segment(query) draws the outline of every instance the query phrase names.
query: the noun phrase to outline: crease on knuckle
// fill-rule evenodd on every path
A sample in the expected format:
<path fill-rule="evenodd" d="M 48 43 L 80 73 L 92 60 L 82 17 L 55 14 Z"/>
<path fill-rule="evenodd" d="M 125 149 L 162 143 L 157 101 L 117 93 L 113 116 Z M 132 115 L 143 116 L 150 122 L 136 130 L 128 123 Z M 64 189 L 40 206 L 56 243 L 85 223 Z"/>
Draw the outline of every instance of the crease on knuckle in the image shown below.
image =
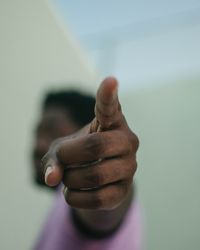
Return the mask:
<path fill-rule="evenodd" d="M 103 124 L 104 124 L 105 127 L 110 127 L 112 124 L 113 117 L 114 117 L 117 111 L 118 110 L 107 110 L 107 113 L 103 113 L 97 106 L 96 108 L 96 112 L 95 110 L 97 117 L 97 119 Z"/>
<path fill-rule="evenodd" d="M 97 105 L 95 108 L 96 111 L 95 112 L 101 116 L 106 117 L 104 118 L 109 118 L 113 116 L 113 113 L 114 115 L 117 111 L 118 113 L 118 106 L 117 108 L 108 106 L 106 106 L 106 113 L 101 110 Z"/>
<path fill-rule="evenodd" d="M 102 171 L 100 171 L 100 169 L 96 167 L 97 168 L 91 168 L 91 169 L 87 175 L 86 174 L 85 178 L 87 182 L 88 186 L 95 187 L 100 186 L 104 184 L 104 175 Z"/>

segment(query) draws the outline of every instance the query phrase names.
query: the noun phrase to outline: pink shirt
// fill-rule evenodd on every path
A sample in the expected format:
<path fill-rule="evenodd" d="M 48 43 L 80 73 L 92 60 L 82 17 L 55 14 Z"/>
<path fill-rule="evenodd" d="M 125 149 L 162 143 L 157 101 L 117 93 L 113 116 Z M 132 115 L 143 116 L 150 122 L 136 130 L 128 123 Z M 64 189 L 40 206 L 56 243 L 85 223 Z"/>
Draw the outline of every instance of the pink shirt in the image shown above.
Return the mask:
<path fill-rule="evenodd" d="M 58 192 L 56 196 L 55 203 L 48 217 L 45 225 L 41 233 L 38 241 L 34 249 L 35 250 L 98 250 L 142 250 L 141 237 L 141 225 L 140 210 L 138 204 L 135 202 L 133 202 L 126 215 L 122 223 L 116 232 L 107 237 L 99 239 L 93 239 L 86 236 L 80 233 L 77 229 L 72 219 L 70 207 L 66 203 L 63 196 L 62 192 Z"/>

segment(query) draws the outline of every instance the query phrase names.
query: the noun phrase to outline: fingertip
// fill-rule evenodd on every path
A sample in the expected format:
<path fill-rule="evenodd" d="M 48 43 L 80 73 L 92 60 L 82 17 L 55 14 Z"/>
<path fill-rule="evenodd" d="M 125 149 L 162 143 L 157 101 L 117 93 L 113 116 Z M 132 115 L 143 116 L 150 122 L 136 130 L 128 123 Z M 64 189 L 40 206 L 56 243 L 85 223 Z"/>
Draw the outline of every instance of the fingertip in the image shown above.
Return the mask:
<path fill-rule="evenodd" d="M 117 90 L 118 88 L 118 82 L 116 78 L 112 76 L 108 76 L 110 77 L 106 77 L 103 81 L 103 85 L 107 88 L 108 88 L 110 92 L 111 90 L 112 92 Z"/>
<path fill-rule="evenodd" d="M 52 187 L 56 186 L 61 182 L 63 173 L 62 174 L 62 170 L 57 166 L 51 166 L 47 168 L 45 174 L 45 182 L 48 186 Z"/>
<path fill-rule="evenodd" d="M 104 79 L 101 84 L 98 93 L 99 98 L 105 103 L 109 103 L 117 99 L 118 93 L 118 82 L 116 78 L 111 76 L 109 76 Z"/>

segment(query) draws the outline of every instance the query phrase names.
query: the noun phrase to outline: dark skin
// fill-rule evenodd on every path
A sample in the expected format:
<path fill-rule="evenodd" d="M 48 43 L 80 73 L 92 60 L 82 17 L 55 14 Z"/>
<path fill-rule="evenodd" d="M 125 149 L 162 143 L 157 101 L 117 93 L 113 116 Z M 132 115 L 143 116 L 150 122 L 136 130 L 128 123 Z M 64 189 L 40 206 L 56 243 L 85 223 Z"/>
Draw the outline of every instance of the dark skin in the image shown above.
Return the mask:
<path fill-rule="evenodd" d="M 111 77 L 105 79 L 101 84 L 97 92 L 95 110 L 96 115 L 93 121 L 75 134 L 71 136 L 69 136 L 55 140 L 51 145 L 47 153 L 42 160 L 42 172 L 44 175 L 45 183 L 49 186 L 56 186 L 62 182 L 64 186 L 64 196 L 67 203 L 74 208 L 79 219 L 90 229 L 100 233 L 108 232 L 112 230 L 121 222 L 129 207 L 133 196 L 133 177 L 137 167 L 136 154 L 139 144 L 138 138 L 129 128 L 121 109 L 117 93 L 117 81 Z"/>
<path fill-rule="evenodd" d="M 58 138 L 66 136 L 74 133 L 81 128 L 78 124 L 74 122 L 70 115 L 70 113 L 66 113 L 66 110 L 62 110 L 62 108 L 54 106 L 50 106 L 52 107 L 49 107 L 43 112 L 39 122 L 35 130 L 35 139 L 32 156 L 34 172 L 35 176 L 35 180 L 39 185 L 48 187 L 45 183 L 42 171 L 41 170 L 41 160 L 48 150 L 52 142 L 53 141 Z"/>

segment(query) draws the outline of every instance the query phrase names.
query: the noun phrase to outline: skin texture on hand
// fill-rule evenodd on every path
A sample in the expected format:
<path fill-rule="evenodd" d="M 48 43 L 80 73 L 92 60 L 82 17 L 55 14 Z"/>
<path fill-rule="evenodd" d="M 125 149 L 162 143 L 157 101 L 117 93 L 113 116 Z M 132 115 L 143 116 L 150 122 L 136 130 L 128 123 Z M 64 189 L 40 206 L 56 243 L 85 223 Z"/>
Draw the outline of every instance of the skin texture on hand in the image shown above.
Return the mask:
<path fill-rule="evenodd" d="M 102 82 L 97 92 L 96 98 L 95 113 L 96 116 L 93 121 L 77 133 L 71 136 L 59 139 L 53 142 L 49 150 L 42 160 L 42 169 L 46 184 L 50 186 L 57 186 L 61 181 L 64 185 L 64 194 L 66 202 L 78 211 L 82 220 L 91 227 L 95 227 L 90 223 L 91 218 L 94 220 L 100 213 L 105 215 L 108 210 L 109 217 L 114 219 L 110 219 L 110 229 L 123 217 L 130 203 L 131 198 L 133 177 L 137 167 L 136 154 L 139 144 L 138 138 L 129 128 L 122 112 L 117 93 L 118 89 L 118 85 L 116 79 L 109 77 Z M 104 217 L 108 219 L 106 215 Z M 101 215 L 101 221 L 103 220 Z"/>

